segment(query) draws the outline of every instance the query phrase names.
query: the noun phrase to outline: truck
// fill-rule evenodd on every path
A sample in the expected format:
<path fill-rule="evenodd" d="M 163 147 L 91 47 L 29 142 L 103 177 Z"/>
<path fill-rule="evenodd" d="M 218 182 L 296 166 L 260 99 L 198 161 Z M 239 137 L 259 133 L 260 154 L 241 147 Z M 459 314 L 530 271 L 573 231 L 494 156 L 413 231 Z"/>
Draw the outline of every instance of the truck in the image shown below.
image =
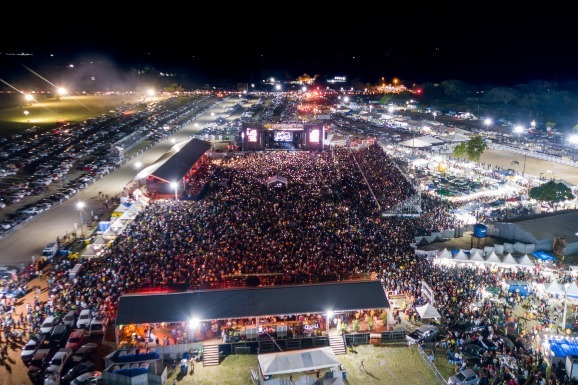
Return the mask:
<path fill-rule="evenodd" d="M 43 257 L 48 260 L 50 260 L 56 256 L 57 254 L 58 256 L 59 249 L 58 245 L 56 242 L 52 242 L 47 244 L 44 248 L 42 252 L 42 257 Z"/>

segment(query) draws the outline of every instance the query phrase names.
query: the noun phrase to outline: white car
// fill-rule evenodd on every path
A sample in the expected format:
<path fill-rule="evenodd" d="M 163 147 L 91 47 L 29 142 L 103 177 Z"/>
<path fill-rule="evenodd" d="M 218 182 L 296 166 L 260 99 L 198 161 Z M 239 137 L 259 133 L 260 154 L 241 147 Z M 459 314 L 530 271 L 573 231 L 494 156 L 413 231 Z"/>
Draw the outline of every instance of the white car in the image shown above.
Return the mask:
<path fill-rule="evenodd" d="M 89 327 L 92 316 L 91 310 L 89 309 L 83 309 L 79 314 L 77 321 L 77 325 L 76 323 L 77 328 L 85 328 L 85 329 Z"/>
<path fill-rule="evenodd" d="M 57 325 L 58 320 L 53 316 L 49 316 L 47 317 L 46 317 L 41 325 L 40 330 L 43 334 L 47 334 L 51 332 L 52 328 Z"/>

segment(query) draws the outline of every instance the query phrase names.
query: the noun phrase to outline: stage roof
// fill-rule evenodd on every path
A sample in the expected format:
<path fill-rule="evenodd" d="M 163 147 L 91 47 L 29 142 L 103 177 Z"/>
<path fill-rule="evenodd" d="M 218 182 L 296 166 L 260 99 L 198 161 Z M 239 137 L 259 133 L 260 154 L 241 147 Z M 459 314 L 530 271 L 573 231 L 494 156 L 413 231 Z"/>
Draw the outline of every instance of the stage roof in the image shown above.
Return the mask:
<path fill-rule="evenodd" d="M 389 307 L 387 297 L 379 280 L 357 280 L 301 285 L 270 286 L 249 288 L 248 287 L 171 293 L 139 294 L 124 295 L 120 297 L 115 325 L 163 322 L 183 322 L 194 318 L 205 320 L 316 313 L 351 311 L 362 309 L 383 309 Z"/>
<path fill-rule="evenodd" d="M 157 178 L 168 183 L 180 181 L 197 161 L 211 148 L 211 143 L 200 139 L 194 138 L 186 142 L 177 143 L 166 153 L 161 156 L 156 162 L 142 170 L 134 179 L 144 178 L 152 175 Z"/>

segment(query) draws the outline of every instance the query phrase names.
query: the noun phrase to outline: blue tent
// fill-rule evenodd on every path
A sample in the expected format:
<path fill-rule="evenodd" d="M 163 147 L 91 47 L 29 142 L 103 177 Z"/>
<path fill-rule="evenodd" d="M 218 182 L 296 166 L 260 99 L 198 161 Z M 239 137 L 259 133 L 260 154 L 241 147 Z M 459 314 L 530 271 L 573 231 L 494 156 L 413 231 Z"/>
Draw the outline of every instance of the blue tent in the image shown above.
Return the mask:
<path fill-rule="evenodd" d="M 544 251 L 536 251 L 532 253 L 533 256 L 543 261 L 555 261 L 556 259 L 555 257 L 548 253 Z"/>

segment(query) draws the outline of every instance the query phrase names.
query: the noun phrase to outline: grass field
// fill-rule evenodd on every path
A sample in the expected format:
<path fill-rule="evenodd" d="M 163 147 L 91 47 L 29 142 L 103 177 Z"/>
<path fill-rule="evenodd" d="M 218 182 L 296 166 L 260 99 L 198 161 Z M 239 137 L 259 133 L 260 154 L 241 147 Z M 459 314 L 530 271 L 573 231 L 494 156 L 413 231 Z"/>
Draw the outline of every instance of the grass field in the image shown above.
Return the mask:
<path fill-rule="evenodd" d="M 404 343 L 377 347 L 372 345 L 360 345 L 355 347 L 354 352 L 336 356 L 346 372 L 347 383 L 353 385 L 381 385 L 385 384 L 400 385 L 434 385 L 439 383 L 434 375 L 417 351 L 417 347 L 409 347 Z M 180 375 L 177 368 L 177 374 L 170 374 L 168 383 L 171 383 L 176 376 L 178 385 L 252 385 L 250 374 L 251 369 L 258 370 L 258 360 L 256 355 L 231 355 L 226 358 L 217 366 L 202 367 L 202 363 L 196 363 L 194 374 Z M 293 381 L 297 381 L 300 376 L 308 375 L 315 379 L 317 374 L 293 374 Z M 444 357 L 440 356 L 440 360 L 446 361 Z M 284 377 L 289 379 L 289 374 Z"/>

